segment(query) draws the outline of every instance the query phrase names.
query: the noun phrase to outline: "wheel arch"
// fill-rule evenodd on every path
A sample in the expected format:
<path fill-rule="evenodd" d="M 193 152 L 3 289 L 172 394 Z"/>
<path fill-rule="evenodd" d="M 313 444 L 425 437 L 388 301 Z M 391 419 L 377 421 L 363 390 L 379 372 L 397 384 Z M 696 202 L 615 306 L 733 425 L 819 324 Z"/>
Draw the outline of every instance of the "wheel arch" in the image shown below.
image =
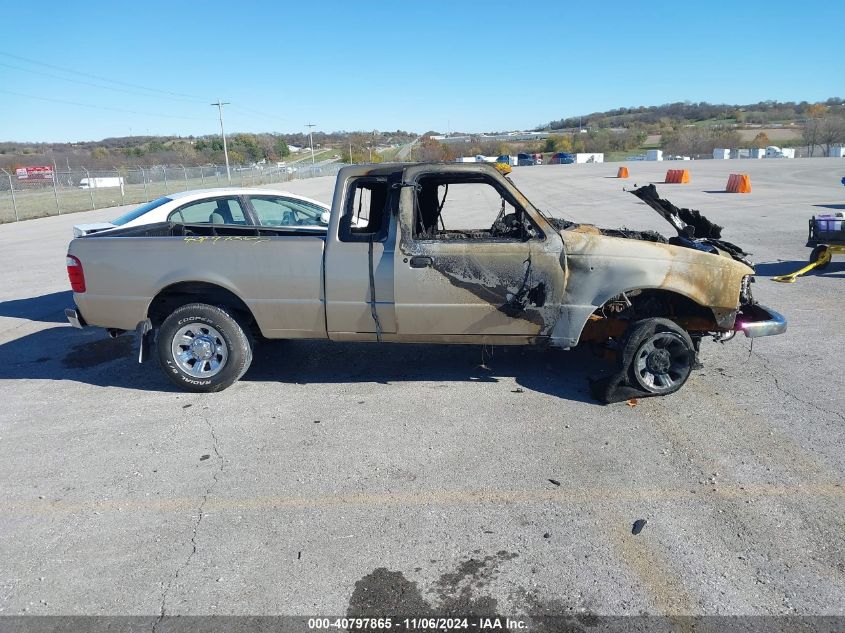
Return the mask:
<path fill-rule="evenodd" d="M 205 303 L 229 308 L 246 321 L 248 325 L 257 327 L 254 315 L 244 300 L 233 291 L 218 284 L 202 281 L 179 281 L 171 284 L 161 289 L 153 298 L 147 308 L 147 316 L 154 327 L 159 327 L 169 314 L 179 307 L 192 303 Z"/>
<path fill-rule="evenodd" d="M 729 314 L 716 310 L 699 302 L 697 298 L 678 290 L 658 287 L 635 287 L 612 294 L 608 293 L 593 305 L 587 306 L 581 311 L 574 336 L 578 342 L 602 340 L 608 336 L 617 336 L 627 328 L 626 321 L 631 322 L 645 318 L 665 318 L 671 320 L 686 331 L 693 332 L 705 332 L 729 329 L 736 314 L 735 310 Z M 726 327 L 727 321 L 731 321 L 730 325 Z"/>
<path fill-rule="evenodd" d="M 718 318 L 713 308 L 700 302 L 700 298 L 676 288 L 654 287 L 636 287 L 604 297 L 602 302 L 597 304 L 600 311 L 611 303 L 623 297 L 627 298 L 634 306 L 642 305 L 649 301 L 658 303 L 664 312 L 656 312 L 646 316 L 670 318 L 674 315 L 688 317 L 692 316 L 712 319 L 714 328 L 717 327 Z"/>

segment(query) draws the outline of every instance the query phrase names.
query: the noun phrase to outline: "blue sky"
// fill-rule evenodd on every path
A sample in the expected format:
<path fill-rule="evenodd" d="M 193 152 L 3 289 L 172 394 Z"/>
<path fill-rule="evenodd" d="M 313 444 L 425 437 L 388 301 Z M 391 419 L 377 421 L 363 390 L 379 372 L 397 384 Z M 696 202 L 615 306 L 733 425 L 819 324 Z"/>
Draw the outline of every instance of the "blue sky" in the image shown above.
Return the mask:
<path fill-rule="evenodd" d="M 232 103 L 224 110 L 227 132 L 299 132 L 311 121 L 321 130 L 486 131 L 529 128 L 555 119 L 622 106 L 653 105 L 681 100 L 738 103 L 769 99 L 815 101 L 845 94 L 844 1 L 649 2 L 604 0 L 597 2 L 440 1 L 186 2 L 105 3 L 91 0 L 81 3 L 11 4 L 5 7 L 3 36 L 0 40 L 0 141 L 77 141 L 132 134 L 198 135 L 218 132 L 217 110 L 208 104 L 219 98 Z"/>

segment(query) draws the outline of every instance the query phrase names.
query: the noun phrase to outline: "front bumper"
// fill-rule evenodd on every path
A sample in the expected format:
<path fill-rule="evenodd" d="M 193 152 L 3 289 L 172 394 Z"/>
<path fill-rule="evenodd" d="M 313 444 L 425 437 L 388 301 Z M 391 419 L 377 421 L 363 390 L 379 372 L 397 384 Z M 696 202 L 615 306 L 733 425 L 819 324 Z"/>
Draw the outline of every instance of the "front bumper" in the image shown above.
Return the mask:
<path fill-rule="evenodd" d="M 758 304 L 743 305 L 736 318 L 734 330 L 738 332 L 743 332 L 746 337 L 752 338 L 782 334 L 787 330 L 787 322 L 784 316 L 768 307 Z"/>
<path fill-rule="evenodd" d="M 87 324 L 82 316 L 75 307 L 65 309 L 65 315 L 67 319 L 71 326 L 75 328 L 81 329 L 87 326 Z"/>

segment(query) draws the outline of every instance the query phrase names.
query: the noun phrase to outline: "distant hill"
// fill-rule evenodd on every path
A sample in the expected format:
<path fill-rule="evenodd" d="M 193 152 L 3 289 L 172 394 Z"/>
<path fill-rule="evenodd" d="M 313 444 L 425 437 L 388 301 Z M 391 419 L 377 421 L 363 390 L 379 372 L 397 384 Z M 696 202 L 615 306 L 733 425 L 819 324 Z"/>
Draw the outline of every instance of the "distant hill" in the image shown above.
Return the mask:
<path fill-rule="evenodd" d="M 0 142 L 0 167 L 8 170 L 23 166 L 56 164 L 59 169 L 82 166 L 94 169 L 112 169 L 116 166 L 133 167 L 137 166 L 222 164 L 224 159 L 222 142 L 218 134 L 194 137 L 164 136 L 140 136 L 107 138 L 97 141 L 85 141 L 69 143 Z M 289 146 L 308 147 L 310 142 L 308 134 L 242 133 L 227 133 L 229 160 L 234 164 L 248 164 L 264 160 L 275 161 L 289 159 Z M 414 134 L 401 130 L 390 132 L 313 132 L 314 148 L 354 148 L 357 155 L 369 154 L 367 148 L 406 144 L 415 138 Z"/>
<path fill-rule="evenodd" d="M 581 128 L 641 128 L 648 132 L 656 132 L 682 124 L 709 124 L 726 126 L 788 124 L 802 123 L 808 117 L 822 114 L 845 115 L 845 101 L 837 96 L 820 103 L 764 101 L 746 105 L 681 102 L 652 106 L 622 108 L 559 119 L 539 126 L 535 130 L 569 130 Z"/>

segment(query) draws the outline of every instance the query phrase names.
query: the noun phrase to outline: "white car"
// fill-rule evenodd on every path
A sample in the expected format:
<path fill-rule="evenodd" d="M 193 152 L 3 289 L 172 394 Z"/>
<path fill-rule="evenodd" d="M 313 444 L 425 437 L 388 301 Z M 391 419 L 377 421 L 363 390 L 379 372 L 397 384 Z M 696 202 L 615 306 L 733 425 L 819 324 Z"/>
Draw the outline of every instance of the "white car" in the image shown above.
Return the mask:
<path fill-rule="evenodd" d="M 330 207 L 318 201 L 291 193 L 265 189 L 241 188 L 218 188 L 173 193 L 144 204 L 110 222 L 83 224 L 73 226 L 73 236 L 77 237 L 118 227 L 127 227 L 164 222 L 185 224 L 254 225 L 261 226 L 303 228 L 326 232 Z"/>

